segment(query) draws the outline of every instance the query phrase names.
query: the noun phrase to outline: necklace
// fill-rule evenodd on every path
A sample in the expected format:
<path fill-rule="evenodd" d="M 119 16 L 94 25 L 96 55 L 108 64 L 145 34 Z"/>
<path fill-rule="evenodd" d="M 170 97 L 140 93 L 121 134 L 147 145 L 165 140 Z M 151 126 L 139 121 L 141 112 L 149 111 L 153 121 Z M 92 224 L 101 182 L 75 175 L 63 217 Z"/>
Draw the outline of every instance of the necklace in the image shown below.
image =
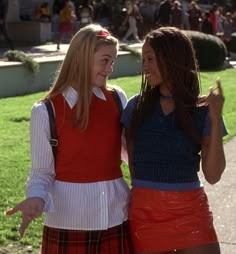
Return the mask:
<path fill-rule="evenodd" d="M 173 96 L 160 94 L 160 97 L 167 100 L 172 100 L 173 98 Z"/>

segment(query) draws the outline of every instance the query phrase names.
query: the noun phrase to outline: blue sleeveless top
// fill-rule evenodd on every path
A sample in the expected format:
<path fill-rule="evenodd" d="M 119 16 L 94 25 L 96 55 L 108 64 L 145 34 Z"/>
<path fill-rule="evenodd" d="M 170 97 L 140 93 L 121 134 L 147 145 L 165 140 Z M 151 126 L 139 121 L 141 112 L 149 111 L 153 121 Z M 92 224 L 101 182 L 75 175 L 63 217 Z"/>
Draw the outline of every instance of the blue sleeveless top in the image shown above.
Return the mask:
<path fill-rule="evenodd" d="M 160 104 L 159 97 L 157 102 L 150 113 L 145 117 L 145 119 L 137 131 L 134 142 L 134 148 L 132 160 L 133 174 L 133 185 L 137 185 L 140 187 L 150 186 L 155 187 L 154 183 L 158 183 L 158 187 L 162 186 L 163 189 L 179 188 L 188 189 L 196 188 L 200 187 L 200 182 L 198 177 L 198 173 L 200 165 L 200 156 L 201 146 L 196 143 L 184 133 L 184 130 L 180 128 L 175 117 L 175 113 L 174 111 L 167 115 L 166 116 L 163 112 Z M 210 134 L 210 126 L 209 111 L 208 107 L 203 106 L 196 109 L 192 116 L 194 125 L 198 132 L 199 136 L 206 136 Z M 132 116 L 133 111 L 137 104 L 138 96 L 134 96 L 129 101 L 122 115 L 121 120 L 125 127 L 129 126 Z M 186 187 L 184 187 L 183 183 L 187 183 Z M 168 184 L 175 184 L 172 187 Z M 189 183 L 194 183 L 189 185 Z"/>

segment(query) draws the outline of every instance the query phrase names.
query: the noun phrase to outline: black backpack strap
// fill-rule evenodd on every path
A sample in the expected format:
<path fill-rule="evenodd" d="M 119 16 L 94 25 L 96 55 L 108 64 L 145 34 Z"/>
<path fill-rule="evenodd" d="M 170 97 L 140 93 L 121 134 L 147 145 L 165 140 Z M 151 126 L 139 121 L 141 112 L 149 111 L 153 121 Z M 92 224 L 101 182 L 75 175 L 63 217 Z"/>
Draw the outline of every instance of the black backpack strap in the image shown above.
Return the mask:
<path fill-rule="evenodd" d="M 110 88 L 111 93 L 115 101 L 117 106 L 120 113 L 120 117 L 123 111 L 123 107 L 120 96 L 119 95 L 116 89 L 114 88 Z M 120 131 L 122 135 L 123 126 L 121 122 L 120 124 Z"/>
<path fill-rule="evenodd" d="M 58 142 L 56 130 L 56 124 L 54 112 L 51 100 L 49 99 L 45 99 L 44 102 L 46 106 L 48 113 L 49 119 L 50 135 L 51 133 L 50 143 L 52 147 L 52 150 L 54 158 L 54 162 L 56 161 L 56 157 L 57 151 Z"/>
<path fill-rule="evenodd" d="M 111 88 L 111 90 L 110 90 L 113 97 L 116 103 L 120 113 L 121 114 L 123 110 L 123 106 L 119 95 L 116 89 L 115 88 Z"/>

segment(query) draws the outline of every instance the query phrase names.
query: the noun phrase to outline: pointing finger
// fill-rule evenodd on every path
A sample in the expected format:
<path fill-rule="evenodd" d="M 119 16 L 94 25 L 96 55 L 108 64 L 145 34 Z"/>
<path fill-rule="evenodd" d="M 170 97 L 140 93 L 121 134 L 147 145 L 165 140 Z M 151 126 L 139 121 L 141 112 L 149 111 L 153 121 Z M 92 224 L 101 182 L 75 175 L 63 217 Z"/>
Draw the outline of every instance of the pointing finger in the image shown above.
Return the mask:
<path fill-rule="evenodd" d="M 8 210 L 4 212 L 6 215 L 12 215 L 18 212 L 19 211 L 21 211 L 20 206 L 21 205 L 19 205 L 15 206 L 15 207 Z"/>
<path fill-rule="evenodd" d="M 223 93 L 221 82 L 220 78 L 218 77 L 216 80 L 217 87 L 218 89 L 218 93 L 222 95 Z"/>

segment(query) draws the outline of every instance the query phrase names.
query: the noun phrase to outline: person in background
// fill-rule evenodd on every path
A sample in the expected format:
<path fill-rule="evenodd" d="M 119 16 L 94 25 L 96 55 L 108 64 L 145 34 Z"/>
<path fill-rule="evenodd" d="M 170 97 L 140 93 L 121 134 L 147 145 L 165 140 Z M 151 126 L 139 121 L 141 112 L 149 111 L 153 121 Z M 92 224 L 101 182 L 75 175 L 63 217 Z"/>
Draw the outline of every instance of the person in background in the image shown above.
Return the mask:
<path fill-rule="evenodd" d="M 158 27 L 161 26 L 166 26 L 170 25 L 171 19 L 170 21 L 171 16 L 171 12 L 172 6 L 171 0 L 163 0 L 160 5 L 158 12 L 156 12 L 155 17 L 155 21 Z"/>
<path fill-rule="evenodd" d="M 181 29 L 183 29 L 184 19 L 183 21 L 184 16 L 183 18 L 183 13 L 180 2 L 178 1 L 174 1 L 173 6 L 171 9 L 171 13 L 170 18 L 171 22 L 170 22 L 172 26 L 177 27 Z"/>
<path fill-rule="evenodd" d="M 223 36 L 223 40 L 226 46 L 228 54 L 228 57 L 230 57 L 231 45 L 232 39 L 233 27 L 232 14 L 231 12 L 227 12 L 225 16 L 225 19 L 223 23 L 223 29 L 224 33 Z"/>
<path fill-rule="evenodd" d="M 6 215 L 12 215 L 20 211 L 22 215 L 22 221 L 19 231 L 22 237 L 26 229 L 31 222 L 45 212 L 42 246 L 42 254 L 78 253 L 83 254 L 132 254 L 127 220 L 130 191 L 127 184 L 122 176 L 121 165 L 121 139 L 120 118 L 121 114 L 117 103 L 107 83 L 108 76 L 112 73 L 114 61 L 116 60 L 118 47 L 118 40 L 105 29 L 98 25 L 91 24 L 83 28 L 76 33 L 71 41 L 67 53 L 52 87 L 44 99 L 33 105 L 31 116 L 31 156 L 32 164 L 27 185 L 27 198 L 13 208 L 7 211 Z M 44 100 L 50 99 L 55 113 L 58 142 L 57 152 L 54 158 L 50 140 L 49 118 Z M 122 89 L 115 87 L 116 92 L 122 107 L 126 105 L 126 96 Z"/>
<path fill-rule="evenodd" d="M 233 26 L 232 30 L 233 28 L 233 33 L 236 32 L 236 9 L 232 14 L 232 28 Z"/>
<path fill-rule="evenodd" d="M 94 21 L 98 23 L 102 26 L 106 28 L 107 28 L 111 25 L 112 15 L 112 10 L 108 3 L 103 0 L 97 0 L 95 5 L 94 12 Z"/>
<path fill-rule="evenodd" d="M 211 10 L 210 11 L 210 17 L 209 15 L 213 28 L 213 33 L 216 34 L 217 32 L 217 24 L 218 22 L 217 17 L 218 5 L 217 3 L 213 3 L 212 6 Z"/>
<path fill-rule="evenodd" d="M 8 33 L 7 27 L 6 20 L 8 9 L 8 0 L 0 0 L 0 32 L 4 37 L 7 43 L 8 43 L 8 47 L 12 50 L 14 50 L 14 46 L 12 42 Z"/>
<path fill-rule="evenodd" d="M 59 30 L 57 42 L 57 50 L 59 50 L 61 41 L 64 36 L 64 35 L 68 35 L 70 39 L 72 38 L 73 34 L 73 22 L 76 18 L 75 11 L 74 13 L 73 7 L 70 0 L 66 0 L 64 4 L 64 7 L 60 10 L 59 15 Z"/>
<path fill-rule="evenodd" d="M 44 2 L 40 7 L 40 20 L 43 21 L 50 22 L 51 20 L 51 11 L 50 6 L 48 2 Z"/>
<path fill-rule="evenodd" d="M 203 17 L 203 20 L 201 26 L 201 32 L 208 34 L 213 34 L 213 27 L 210 19 L 210 15 L 209 11 L 206 11 Z"/>
<path fill-rule="evenodd" d="M 80 22 L 80 27 L 83 27 L 87 25 L 92 23 L 93 22 L 94 10 L 93 6 L 90 3 L 90 1 L 86 0 L 78 7 L 78 14 Z"/>
<path fill-rule="evenodd" d="M 44 2 L 44 3 L 37 5 L 35 9 L 35 19 L 41 21 L 47 22 L 51 21 L 51 12 L 50 7 L 48 2 Z"/>
<path fill-rule="evenodd" d="M 143 22 L 143 18 L 141 14 L 138 6 L 136 2 L 136 0 L 131 0 L 131 3 L 127 12 L 127 14 L 122 24 L 122 26 L 125 26 L 128 20 L 128 22 L 129 26 L 127 31 L 124 36 L 122 40 L 123 42 L 127 42 L 128 38 L 132 35 L 133 35 L 135 42 L 141 42 L 138 33 L 137 21 Z"/>
<path fill-rule="evenodd" d="M 216 89 L 211 87 L 208 96 L 200 97 L 200 89 L 199 72 L 195 52 L 191 40 L 182 30 L 172 27 L 162 27 L 152 31 L 146 36 L 142 50 L 142 69 L 143 75 L 140 93 L 130 99 L 122 115 L 121 121 L 124 125 L 125 129 L 129 159 L 129 165 L 132 177 L 131 201 L 129 208 L 129 220 L 134 253 L 163 254 L 220 254 L 219 244 L 213 224 L 213 215 L 209 206 L 208 199 L 198 175 L 200 164 L 206 181 L 213 185 L 219 181 L 226 165 L 222 138 L 227 132 L 223 123 L 222 114 L 224 99 L 222 88 L 218 79 Z"/>
<path fill-rule="evenodd" d="M 193 31 L 200 31 L 201 28 L 202 14 L 201 10 L 197 3 L 194 1 L 193 0 L 190 4 L 190 6 L 188 10 L 189 18 L 190 29 Z"/>

